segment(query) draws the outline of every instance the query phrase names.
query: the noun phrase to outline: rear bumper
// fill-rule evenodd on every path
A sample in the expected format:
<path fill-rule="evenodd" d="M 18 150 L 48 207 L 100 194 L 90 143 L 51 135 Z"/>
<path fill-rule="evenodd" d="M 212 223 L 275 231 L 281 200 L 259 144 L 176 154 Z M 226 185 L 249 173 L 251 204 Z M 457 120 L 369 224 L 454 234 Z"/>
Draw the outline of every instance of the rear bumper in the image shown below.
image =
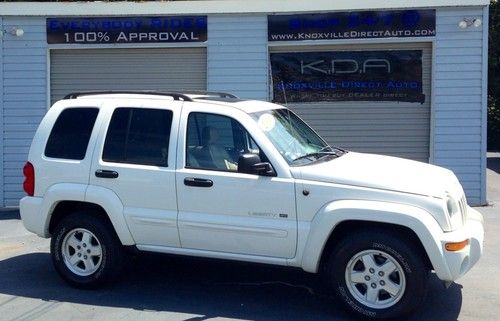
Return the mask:
<path fill-rule="evenodd" d="M 27 230 L 40 236 L 45 238 L 49 237 L 48 230 L 46 224 L 46 217 L 41 211 L 43 203 L 43 198 L 26 196 L 20 200 L 20 215 L 24 225 Z"/>
<path fill-rule="evenodd" d="M 468 207 L 467 210 L 467 219 L 463 227 L 455 231 L 443 234 L 440 241 L 441 243 L 441 249 L 443 254 L 444 262 L 448 269 L 447 274 L 442 271 L 436 271 L 438 277 L 444 281 L 455 281 L 469 271 L 479 260 L 483 252 L 484 231 L 483 218 L 479 212 L 472 208 Z M 446 250 L 445 245 L 448 243 L 452 243 L 464 241 L 465 240 L 469 240 L 469 244 L 459 251 L 450 251 Z"/>

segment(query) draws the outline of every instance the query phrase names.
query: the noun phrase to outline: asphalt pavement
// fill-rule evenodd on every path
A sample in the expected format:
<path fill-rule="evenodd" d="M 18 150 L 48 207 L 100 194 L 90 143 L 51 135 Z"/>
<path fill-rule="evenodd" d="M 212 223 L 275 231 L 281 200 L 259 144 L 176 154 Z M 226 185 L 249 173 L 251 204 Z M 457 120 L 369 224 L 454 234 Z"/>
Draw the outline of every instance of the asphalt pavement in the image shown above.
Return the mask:
<path fill-rule="evenodd" d="M 327 320 L 355 320 L 334 301 L 317 276 L 294 269 L 252 264 L 149 254 L 131 258 L 127 260 L 125 269 L 118 282 L 101 290 L 80 290 L 69 287 L 57 275 L 52 266 L 49 254 L 49 240 L 39 238 L 24 229 L 17 210 L 0 209 L 0 321 L 26 321 L 31 320 L 54 321 L 80 320 L 84 321 L 173 320 L 197 321 L 208 320 L 256 320 L 260 321 Z M 479 262 L 468 274 L 446 289 L 435 276 L 431 276 L 429 291 L 425 304 L 410 320 L 457 321 L 500 320 L 500 153 L 490 153 L 488 157 L 488 194 L 489 206 L 476 208 L 484 215 L 486 232 L 484 255 Z"/>

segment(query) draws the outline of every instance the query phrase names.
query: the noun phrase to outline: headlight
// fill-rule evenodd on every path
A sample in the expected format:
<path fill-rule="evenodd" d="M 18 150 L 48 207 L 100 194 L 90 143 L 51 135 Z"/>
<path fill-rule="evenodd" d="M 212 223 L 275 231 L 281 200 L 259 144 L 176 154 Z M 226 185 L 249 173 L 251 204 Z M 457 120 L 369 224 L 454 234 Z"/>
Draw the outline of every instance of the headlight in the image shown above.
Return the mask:
<path fill-rule="evenodd" d="M 446 204 L 447 206 L 447 210 L 450 217 L 451 217 L 460 212 L 460 208 L 458 203 L 453 197 L 449 196 L 448 195 Z"/>
<path fill-rule="evenodd" d="M 451 226 L 452 230 L 453 230 L 463 225 L 462 209 L 461 208 L 459 202 L 449 195 L 448 194 L 446 201 L 446 208 L 450 219 L 449 219 Z"/>

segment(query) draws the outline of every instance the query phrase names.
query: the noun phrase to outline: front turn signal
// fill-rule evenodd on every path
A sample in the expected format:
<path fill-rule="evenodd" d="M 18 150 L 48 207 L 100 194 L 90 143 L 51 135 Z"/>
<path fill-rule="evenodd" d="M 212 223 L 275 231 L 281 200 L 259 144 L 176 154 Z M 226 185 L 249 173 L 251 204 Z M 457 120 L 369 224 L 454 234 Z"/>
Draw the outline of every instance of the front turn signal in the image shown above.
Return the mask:
<path fill-rule="evenodd" d="M 465 240 L 460 242 L 456 242 L 446 243 L 445 246 L 446 250 L 449 251 L 457 251 L 461 250 L 466 247 L 470 243 L 468 238 Z"/>

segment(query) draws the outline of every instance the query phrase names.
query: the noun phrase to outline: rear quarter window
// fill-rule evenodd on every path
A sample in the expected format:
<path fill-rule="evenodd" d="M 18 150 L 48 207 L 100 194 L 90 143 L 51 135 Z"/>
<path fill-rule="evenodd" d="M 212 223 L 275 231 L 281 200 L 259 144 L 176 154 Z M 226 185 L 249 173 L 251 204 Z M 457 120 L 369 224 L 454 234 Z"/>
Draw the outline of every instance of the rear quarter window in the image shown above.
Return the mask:
<path fill-rule="evenodd" d="M 45 150 L 45 157 L 78 160 L 83 160 L 85 157 L 89 141 L 99 110 L 98 108 L 71 108 L 63 110 L 56 121 L 48 139 Z"/>

